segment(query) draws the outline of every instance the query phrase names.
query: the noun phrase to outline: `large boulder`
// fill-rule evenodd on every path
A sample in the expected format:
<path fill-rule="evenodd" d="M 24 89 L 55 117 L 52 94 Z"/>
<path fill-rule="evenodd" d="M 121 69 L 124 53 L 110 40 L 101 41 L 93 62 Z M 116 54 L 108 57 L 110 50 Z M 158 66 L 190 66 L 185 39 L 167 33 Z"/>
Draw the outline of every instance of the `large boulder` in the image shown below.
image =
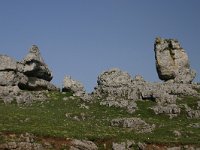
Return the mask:
<path fill-rule="evenodd" d="M 40 52 L 39 48 L 35 45 L 33 45 L 30 49 L 29 54 L 25 57 L 21 63 L 24 65 L 23 72 L 23 73 L 29 77 L 36 77 L 40 79 L 46 80 L 47 81 L 51 81 L 53 77 L 52 78 L 52 74 L 47 65 L 45 64 L 43 59 L 40 53 Z"/>
<path fill-rule="evenodd" d="M 111 87 L 111 86 L 116 87 L 124 86 L 125 85 L 129 85 L 132 81 L 132 79 L 130 75 L 126 72 L 124 72 L 117 68 L 111 68 L 113 69 L 109 69 L 109 70 L 102 73 L 98 76 L 98 80 L 97 81 L 98 85 L 102 86 L 106 86 Z"/>
<path fill-rule="evenodd" d="M 162 80 L 166 81 L 171 80 L 174 82 L 179 83 L 191 83 L 195 77 L 196 74 L 194 70 L 190 69 L 189 61 L 188 56 L 184 49 L 182 48 L 177 40 L 173 39 L 168 39 L 156 38 L 155 42 L 154 47 L 156 62 L 156 66 L 159 78 Z"/>

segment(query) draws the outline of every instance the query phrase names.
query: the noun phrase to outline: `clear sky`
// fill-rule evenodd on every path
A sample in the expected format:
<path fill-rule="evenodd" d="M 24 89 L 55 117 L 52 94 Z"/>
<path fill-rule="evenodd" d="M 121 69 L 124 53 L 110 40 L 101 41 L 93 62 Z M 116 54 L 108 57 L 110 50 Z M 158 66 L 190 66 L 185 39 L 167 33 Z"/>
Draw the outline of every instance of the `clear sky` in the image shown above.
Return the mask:
<path fill-rule="evenodd" d="M 190 59 L 191 67 L 197 71 L 196 81 L 200 82 L 200 0 L 175 0 L 171 1 L 165 0 L 0 0 L 0 54 L 6 54 L 20 60 L 28 53 L 28 49 L 34 44 L 38 45 L 41 51 L 43 57 L 46 63 L 53 72 L 54 77 L 52 82 L 61 87 L 64 75 L 70 75 L 75 79 L 81 81 L 85 86 L 87 91 L 91 91 L 96 84 L 97 77 L 101 72 L 113 67 L 117 67 L 128 72 L 133 76 L 139 74 L 143 76 L 145 80 L 152 81 L 160 81 L 156 73 L 153 47 L 155 38 L 158 36 L 165 38 L 175 38 L 179 40 L 182 46 L 188 54 Z"/>

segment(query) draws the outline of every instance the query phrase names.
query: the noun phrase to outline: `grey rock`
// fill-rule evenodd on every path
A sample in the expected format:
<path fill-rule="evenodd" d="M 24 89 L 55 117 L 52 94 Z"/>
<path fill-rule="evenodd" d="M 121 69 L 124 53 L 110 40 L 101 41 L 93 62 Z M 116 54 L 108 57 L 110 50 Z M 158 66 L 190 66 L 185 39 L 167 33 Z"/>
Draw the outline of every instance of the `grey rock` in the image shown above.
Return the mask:
<path fill-rule="evenodd" d="M 17 64 L 16 60 L 15 60 L 12 58 L 8 56 L 4 55 L 0 55 L 0 71 L 16 71 L 17 69 Z"/>
<path fill-rule="evenodd" d="M 112 150 L 126 150 L 126 143 L 124 142 L 120 143 L 113 143 L 112 146 Z"/>
<path fill-rule="evenodd" d="M 167 150 L 181 150 L 181 146 L 177 147 L 168 147 Z"/>
<path fill-rule="evenodd" d="M 109 87 L 111 86 L 116 87 L 124 85 L 129 85 L 132 81 L 131 76 L 126 72 L 124 72 L 117 68 L 112 68 L 114 69 L 111 69 L 102 73 L 98 76 L 98 80 L 97 81 L 98 85 L 109 86 Z"/>
<path fill-rule="evenodd" d="M 3 86 L 10 86 L 15 85 L 17 81 L 16 80 L 16 75 L 14 71 L 6 71 L 8 72 L 2 71 L 4 72 L 0 72 L 0 85 Z"/>
<path fill-rule="evenodd" d="M 173 130 L 173 134 L 178 137 L 182 137 L 180 136 L 182 135 L 180 131 L 175 130 L 174 132 Z"/>
<path fill-rule="evenodd" d="M 91 142 L 92 141 L 81 140 L 73 139 L 71 142 L 72 147 L 69 149 L 73 150 L 77 149 L 78 150 L 97 150 L 98 148 L 95 143 Z"/>
<path fill-rule="evenodd" d="M 20 83 L 22 84 L 20 84 L 20 88 L 25 90 L 36 91 L 46 90 L 51 91 L 59 91 L 59 87 L 58 89 L 56 86 L 49 82 L 45 80 L 33 77 L 29 77 L 28 80 L 29 81 L 25 84 Z"/>
<path fill-rule="evenodd" d="M 173 39 L 168 39 L 156 38 L 155 42 L 154 47 L 156 62 L 156 66 L 159 78 L 164 81 L 173 80 L 173 82 L 178 83 L 191 83 L 195 77 L 196 75 L 195 71 L 191 69 L 190 70 L 189 60 L 187 55 L 184 49 L 182 48 L 181 47 L 178 41 Z"/>
<path fill-rule="evenodd" d="M 190 123 L 188 127 L 196 128 L 200 128 L 200 123 L 192 123 L 191 125 Z"/>
<path fill-rule="evenodd" d="M 200 109 L 200 101 L 198 101 L 197 104 L 197 109 Z"/>
<path fill-rule="evenodd" d="M 186 104 L 184 104 L 185 109 L 187 113 L 187 115 L 189 118 L 193 118 L 197 119 L 200 118 L 200 110 L 199 110 L 197 105 L 197 110 L 194 110 L 191 108 Z"/>
<path fill-rule="evenodd" d="M 53 77 L 51 72 L 46 64 L 45 64 L 43 59 L 40 53 L 40 52 L 39 48 L 35 45 L 33 45 L 30 49 L 29 54 L 25 57 L 21 63 L 22 64 L 24 65 L 23 69 L 23 73 L 29 77 L 37 77 L 37 78 L 49 81 L 51 81 Z"/>
<path fill-rule="evenodd" d="M 121 118 L 113 119 L 111 122 L 111 126 L 121 127 L 126 128 L 131 128 L 137 132 L 140 133 L 148 133 L 153 131 L 155 127 L 155 125 L 152 125 L 152 126 L 148 124 L 140 118 L 132 117 L 134 118 Z"/>
<path fill-rule="evenodd" d="M 146 148 L 147 144 L 145 143 L 138 142 L 138 146 L 139 150 L 146 150 Z"/>
<path fill-rule="evenodd" d="M 14 86 L 20 84 L 26 84 L 28 80 L 28 78 L 24 75 L 21 73 L 17 72 L 17 73 L 13 71 L 1 71 L 0 74 L 0 86 Z"/>
<path fill-rule="evenodd" d="M 45 91 L 31 91 L 33 92 L 28 91 L 24 91 L 20 90 L 18 86 L 0 86 L 0 100 L 4 101 L 4 103 L 12 103 L 10 102 L 15 101 L 19 104 L 24 103 L 29 104 L 33 102 L 34 101 L 43 101 L 47 100 L 47 92 Z"/>
<path fill-rule="evenodd" d="M 155 114 L 166 114 L 170 116 L 170 117 L 174 117 L 178 115 L 179 113 L 180 115 L 181 110 L 178 105 L 174 104 L 170 104 L 166 105 L 162 106 L 164 105 L 157 105 L 152 108 L 154 110 Z"/>
<path fill-rule="evenodd" d="M 149 100 L 153 101 L 159 105 L 159 107 L 155 108 L 155 112 L 165 113 L 173 117 L 179 114 L 179 109 L 175 109 L 174 105 L 170 104 L 176 104 L 177 97 L 181 95 L 198 96 L 196 89 L 199 89 L 199 86 L 195 84 L 177 83 L 172 82 L 156 83 L 151 83 L 144 80 L 142 76 L 138 75 L 132 79 L 129 74 L 120 70 L 121 69 L 114 68 L 104 72 L 98 76 L 97 85 L 92 93 L 93 97 L 97 97 L 101 100 L 100 104 L 105 105 L 110 107 L 114 106 L 115 107 L 125 108 L 129 113 L 134 113 L 137 109 L 136 100 Z M 119 79 L 118 77 L 123 78 L 123 80 Z"/>
<path fill-rule="evenodd" d="M 83 84 L 78 81 L 71 78 L 71 76 L 65 76 L 64 80 L 63 81 L 63 85 L 62 92 L 71 92 L 75 95 L 73 96 L 77 96 L 81 97 L 84 96 L 84 95 L 86 92 L 84 88 Z"/>
<path fill-rule="evenodd" d="M 191 110 L 187 111 L 187 114 L 189 118 L 193 118 L 198 119 L 200 118 L 200 110 Z"/>
<path fill-rule="evenodd" d="M 8 136 L 3 138 L 8 139 L 8 142 L 5 141 L 5 143 L 0 143 L 0 149 L 18 150 L 44 150 L 46 149 L 42 146 L 43 145 L 39 143 L 35 143 L 33 139 L 35 137 L 30 136 L 29 137 L 27 132 L 26 135 L 21 134 L 20 136 L 19 134 L 19 138 L 16 134 L 15 137 L 15 138 L 11 140 L 10 141 L 10 137 Z"/>

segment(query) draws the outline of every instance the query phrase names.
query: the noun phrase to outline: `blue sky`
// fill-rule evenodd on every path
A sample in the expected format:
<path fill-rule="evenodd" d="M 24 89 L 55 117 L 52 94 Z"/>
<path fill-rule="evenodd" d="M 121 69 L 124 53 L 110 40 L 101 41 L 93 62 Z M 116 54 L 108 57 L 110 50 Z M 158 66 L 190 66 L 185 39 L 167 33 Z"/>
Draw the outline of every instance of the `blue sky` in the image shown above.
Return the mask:
<path fill-rule="evenodd" d="M 200 0 L 176 0 L 172 1 L 162 0 L 0 0 L 0 54 L 6 54 L 20 60 L 28 53 L 28 49 L 34 44 L 38 45 L 45 61 L 53 73 L 54 77 L 52 82 L 61 87 L 64 75 L 70 75 L 75 79 L 81 81 L 85 86 L 87 91 L 91 91 L 96 84 L 97 77 L 101 72 L 113 67 L 117 67 L 128 72 L 133 76 L 139 74 L 143 76 L 145 80 L 152 81 L 160 81 L 156 73 L 153 47 L 155 38 L 158 36 L 165 38 L 175 38 L 179 40 L 182 46 L 187 52 L 189 56 L 191 65 L 197 72 L 196 81 L 200 82 L 200 24 Z"/>

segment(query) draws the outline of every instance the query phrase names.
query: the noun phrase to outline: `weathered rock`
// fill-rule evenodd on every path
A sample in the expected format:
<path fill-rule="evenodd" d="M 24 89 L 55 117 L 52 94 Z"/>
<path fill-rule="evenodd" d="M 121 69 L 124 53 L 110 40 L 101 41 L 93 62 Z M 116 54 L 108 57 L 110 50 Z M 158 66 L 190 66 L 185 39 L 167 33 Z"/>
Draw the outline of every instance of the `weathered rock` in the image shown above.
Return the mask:
<path fill-rule="evenodd" d="M 4 101 L 4 103 L 12 103 L 10 102 L 15 101 L 19 104 L 24 103 L 29 104 L 33 102 L 34 101 L 43 101 L 47 100 L 46 91 L 24 91 L 20 90 L 18 86 L 0 86 L 0 100 Z"/>
<path fill-rule="evenodd" d="M 184 49 L 182 48 L 181 47 L 178 41 L 173 39 L 168 39 L 156 38 L 155 42 L 154 47 L 156 62 L 156 66 L 159 78 L 165 81 L 172 80 L 176 83 L 191 83 L 195 77 L 196 75 L 195 71 L 191 69 L 190 68 L 188 57 Z"/>
<path fill-rule="evenodd" d="M 198 96 L 196 89 L 200 89 L 198 85 L 192 84 L 168 82 L 160 83 L 151 83 L 144 80 L 142 76 L 138 75 L 133 79 L 127 73 L 115 68 L 116 69 L 111 69 L 102 73 L 98 78 L 97 85 L 93 94 L 94 97 L 99 97 L 101 100 L 100 104 L 102 105 L 118 107 L 127 109 L 128 112 L 133 113 L 137 110 L 136 100 L 149 100 L 153 101 L 159 105 L 154 108 L 156 114 L 163 113 L 167 114 L 173 117 L 179 114 L 180 109 L 173 107 L 176 103 L 177 97 L 181 95 Z M 124 80 L 118 80 L 121 76 Z"/>
<path fill-rule="evenodd" d="M 16 80 L 16 75 L 14 71 L 6 71 L 8 72 L 2 71 L 4 72 L 0 72 L 0 85 L 3 86 L 10 86 L 15 85 L 17 81 Z"/>
<path fill-rule="evenodd" d="M 97 81 L 98 85 L 113 87 L 120 87 L 125 85 L 129 85 L 132 81 L 131 76 L 126 72 L 124 72 L 117 68 L 114 68 L 104 72 L 98 76 L 98 80 Z"/>
<path fill-rule="evenodd" d="M 32 135 L 28 133 L 24 134 L 17 135 L 13 134 L 12 135 L 12 136 L 8 134 L 9 135 L 2 135 L 4 136 L 0 137 L 4 139 L 4 141 L 0 143 L 0 149 L 18 150 L 45 150 L 43 146 L 41 145 L 43 144 L 38 143 L 37 144 L 34 140 L 35 137 Z"/>
<path fill-rule="evenodd" d="M 112 150 L 126 150 L 126 143 L 124 142 L 120 143 L 113 143 L 112 146 Z"/>
<path fill-rule="evenodd" d="M 126 128 L 131 128 L 137 132 L 140 133 L 145 133 L 152 132 L 155 127 L 155 125 L 152 125 L 152 126 L 148 124 L 140 118 L 132 117 L 134 118 L 123 118 L 113 119 L 111 122 L 111 126 L 114 126 Z"/>
<path fill-rule="evenodd" d="M 63 81 L 63 86 L 62 91 L 65 92 L 71 92 L 76 96 L 80 96 L 80 97 L 84 95 L 86 92 L 82 83 L 80 83 L 80 82 L 73 79 L 69 76 L 65 76 L 64 80 Z"/>
<path fill-rule="evenodd" d="M 180 115 L 181 109 L 175 104 L 169 104 L 164 106 L 162 105 L 157 105 L 152 108 L 154 110 L 155 114 L 166 114 L 170 116 L 171 118 L 177 116 L 179 113 Z"/>
<path fill-rule="evenodd" d="M 197 103 L 197 110 L 195 110 L 191 108 L 186 104 L 182 105 L 184 106 L 187 113 L 187 115 L 189 118 L 193 118 L 197 119 L 200 118 L 200 109 L 198 107 L 198 101 Z"/>
<path fill-rule="evenodd" d="M 97 150 L 98 148 L 95 143 L 94 143 L 90 141 L 81 140 L 73 139 L 71 142 L 72 147 L 71 145 L 70 150 Z"/>
<path fill-rule="evenodd" d="M 28 79 L 26 76 L 21 73 L 17 73 L 13 71 L 4 71 L 0 72 L 0 86 L 14 86 L 22 83 L 25 84 L 27 83 Z"/>
<path fill-rule="evenodd" d="M 187 114 L 189 118 L 193 118 L 198 119 L 200 118 L 200 110 L 191 110 L 187 111 Z"/>
<path fill-rule="evenodd" d="M 200 123 L 192 123 L 191 125 L 190 123 L 188 127 L 196 128 L 200 128 Z"/>
<path fill-rule="evenodd" d="M 59 91 L 59 87 L 58 89 L 56 86 L 49 82 L 45 80 L 33 77 L 29 77 L 28 80 L 29 81 L 25 84 L 22 84 L 22 83 L 19 85 L 20 89 L 24 90 L 37 91 L 45 90 L 52 91 Z"/>
<path fill-rule="evenodd" d="M 12 58 L 8 56 L 4 55 L 0 55 L 0 71 L 16 71 L 17 69 L 17 64 L 16 60 L 15 60 Z"/>
<path fill-rule="evenodd" d="M 52 74 L 50 70 L 49 70 L 47 65 L 45 64 L 43 59 L 41 55 L 40 56 L 40 51 L 38 47 L 35 45 L 33 45 L 30 49 L 29 54 L 25 57 L 21 63 L 24 65 L 23 69 L 23 73 L 29 77 L 36 77 L 40 79 L 46 80 L 47 81 L 51 81 L 53 77 L 52 78 Z"/>

